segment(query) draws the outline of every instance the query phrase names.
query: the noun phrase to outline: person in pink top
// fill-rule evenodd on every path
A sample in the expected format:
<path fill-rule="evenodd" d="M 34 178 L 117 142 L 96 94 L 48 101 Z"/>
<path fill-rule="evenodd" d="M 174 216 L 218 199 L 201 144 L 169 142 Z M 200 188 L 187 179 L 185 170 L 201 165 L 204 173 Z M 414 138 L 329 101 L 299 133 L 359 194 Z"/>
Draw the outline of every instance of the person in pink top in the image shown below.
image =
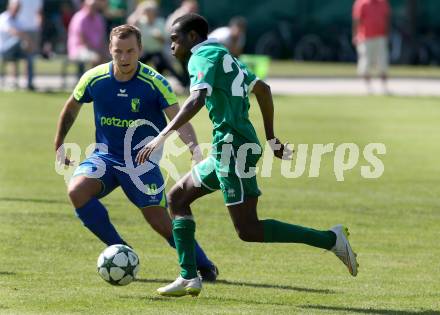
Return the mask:
<path fill-rule="evenodd" d="M 387 0 L 355 0 L 353 7 L 352 15 L 353 19 L 353 44 L 356 46 L 358 55 L 358 74 L 364 78 L 369 94 L 371 91 L 370 81 L 371 75 L 371 69 L 375 66 L 382 80 L 384 93 L 388 94 L 387 83 L 388 59 L 388 36 L 389 30 L 391 9 Z"/>
<path fill-rule="evenodd" d="M 67 45 L 68 51 L 68 56 L 70 60 L 78 62 L 80 66 L 78 75 L 81 75 L 84 70 L 84 64 L 88 63 L 95 66 L 104 62 L 106 58 L 106 45 L 105 41 L 106 37 L 106 27 L 104 18 L 100 12 L 105 8 L 106 2 L 105 0 L 85 0 L 82 8 L 74 14 L 70 22 L 68 30 L 68 41 Z"/>

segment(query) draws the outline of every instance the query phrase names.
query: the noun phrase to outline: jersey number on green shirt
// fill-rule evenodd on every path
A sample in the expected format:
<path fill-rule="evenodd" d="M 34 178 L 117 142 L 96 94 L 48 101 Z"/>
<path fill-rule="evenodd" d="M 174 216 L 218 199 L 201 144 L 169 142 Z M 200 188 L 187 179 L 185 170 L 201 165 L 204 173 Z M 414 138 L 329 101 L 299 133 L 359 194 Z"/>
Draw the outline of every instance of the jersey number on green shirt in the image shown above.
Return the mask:
<path fill-rule="evenodd" d="M 229 72 L 233 71 L 233 69 L 232 65 L 235 64 L 238 70 L 238 74 L 237 75 L 233 81 L 231 86 L 232 96 L 244 97 L 244 90 L 243 85 L 244 77 L 244 73 L 238 64 L 232 57 L 231 55 L 227 54 L 223 56 L 223 69 L 225 73 L 229 73 Z"/>

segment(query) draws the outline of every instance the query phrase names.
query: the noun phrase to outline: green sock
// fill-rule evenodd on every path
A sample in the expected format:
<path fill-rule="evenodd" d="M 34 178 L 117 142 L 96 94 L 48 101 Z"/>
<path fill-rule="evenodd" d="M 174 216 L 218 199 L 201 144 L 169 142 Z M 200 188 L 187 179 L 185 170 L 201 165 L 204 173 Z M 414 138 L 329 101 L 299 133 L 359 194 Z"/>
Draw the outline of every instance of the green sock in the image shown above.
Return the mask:
<path fill-rule="evenodd" d="M 271 243 L 301 243 L 329 250 L 335 245 L 336 239 L 336 235 L 330 231 L 320 231 L 313 229 L 269 219 L 267 220 L 262 220 L 264 232 L 264 242 Z"/>
<path fill-rule="evenodd" d="M 191 219 L 178 219 L 173 221 L 173 234 L 177 252 L 178 256 L 179 264 L 181 268 L 181 276 L 186 279 L 191 279 L 197 277 L 197 272 L 195 250 L 195 222 Z"/>

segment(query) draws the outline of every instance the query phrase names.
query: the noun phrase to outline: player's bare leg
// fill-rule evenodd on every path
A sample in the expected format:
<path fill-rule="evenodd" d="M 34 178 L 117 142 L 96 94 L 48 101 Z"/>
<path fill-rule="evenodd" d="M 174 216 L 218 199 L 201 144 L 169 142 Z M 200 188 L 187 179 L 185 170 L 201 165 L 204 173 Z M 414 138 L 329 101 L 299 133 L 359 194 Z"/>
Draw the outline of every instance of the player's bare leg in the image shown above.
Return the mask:
<path fill-rule="evenodd" d="M 102 190 L 102 184 L 100 180 L 94 178 L 90 178 L 85 176 L 76 176 L 71 179 L 68 186 L 68 195 L 72 203 L 75 208 L 80 208 L 86 204 L 92 198 L 97 196 Z"/>
<path fill-rule="evenodd" d="M 202 287 L 200 279 L 197 275 L 195 253 L 195 224 L 190 206 L 193 201 L 212 192 L 204 188 L 196 186 L 191 176 L 191 173 L 188 173 L 177 183 L 174 186 L 170 191 L 167 198 L 173 219 L 173 233 L 179 258 L 179 263 L 182 269 L 181 273 L 177 279 L 172 283 L 164 287 L 159 288 L 157 291 L 160 295 L 174 297 L 178 297 L 186 295 L 198 296 Z"/>
<path fill-rule="evenodd" d="M 202 186 L 197 186 L 194 182 L 191 173 L 189 172 L 178 182 L 173 186 L 167 195 L 167 198 L 169 205 L 170 210 L 173 217 L 178 216 L 192 216 L 192 212 L 190 206 L 192 202 L 199 198 L 211 193 L 212 191 L 206 189 Z"/>
<path fill-rule="evenodd" d="M 172 235 L 172 222 L 170 218 L 169 214 L 166 208 L 159 206 L 151 206 L 140 209 L 145 219 L 155 231 L 163 237 L 168 240 Z"/>
<path fill-rule="evenodd" d="M 233 223 L 238 236 L 242 240 L 248 242 L 264 242 L 264 227 L 262 221 L 258 220 L 257 209 L 258 198 L 247 198 L 243 203 L 236 205 L 228 206 L 229 213 Z"/>
<path fill-rule="evenodd" d="M 358 265 L 356 259 L 356 255 L 353 251 L 348 241 L 348 229 L 340 225 L 334 227 L 327 231 L 321 231 L 310 228 L 269 219 L 263 220 L 258 220 L 257 209 L 258 198 L 246 198 L 243 203 L 235 205 L 228 206 L 230 215 L 239 238 L 244 241 L 251 242 L 282 243 L 301 243 L 316 247 L 333 251 L 338 258 L 346 265 L 351 275 L 356 276 Z"/>

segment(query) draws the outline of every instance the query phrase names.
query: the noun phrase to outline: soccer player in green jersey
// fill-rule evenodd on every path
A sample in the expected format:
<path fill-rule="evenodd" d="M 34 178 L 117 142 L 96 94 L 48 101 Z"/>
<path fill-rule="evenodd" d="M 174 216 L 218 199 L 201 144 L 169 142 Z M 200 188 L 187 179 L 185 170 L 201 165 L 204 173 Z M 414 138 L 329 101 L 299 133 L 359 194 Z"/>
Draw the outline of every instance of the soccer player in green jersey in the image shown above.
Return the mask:
<path fill-rule="evenodd" d="M 270 87 L 258 78 L 241 63 L 233 57 L 225 47 L 213 40 L 207 40 L 208 23 L 202 16 L 195 14 L 187 14 L 175 20 L 171 32 L 171 51 L 177 59 L 188 62 L 188 69 L 191 80 L 190 95 L 174 119 L 148 144 L 137 154 L 136 161 L 142 164 L 158 148 L 162 145 L 169 134 L 177 130 L 186 123 L 206 104 L 213 127 L 212 152 L 209 157 L 198 164 L 175 185 L 168 194 L 169 205 L 173 215 L 173 231 L 181 269 L 180 276 L 172 283 L 157 290 L 159 294 L 166 296 L 198 295 L 202 287 L 201 280 L 197 277 L 194 247 L 195 224 L 190 206 L 193 201 L 216 190 L 221 190 L 227 207 L 239 238 L 247 242 L 284 243 L 300 243 L 333 251 L 336 255 L 347 267 L 352 277 L 357 275 L 356 255 L 352 250 L 348 241 L 348 231 L 346 227 L 338 225 L 326 231 L 322 231 L 269 219 L 259 220 L 257 213 L 257 204 L 260 193 L 255 174 L 249 176 L 249 170 L 254 167 L 261 155 L 261 147 L 255 131 L 248 117 L 250 91 L 255 94 L 263 117 L 266 138 L 277 158 L 290 158 L 293 152 L 280 142 L 274 132 L 274 108 Z"/>

